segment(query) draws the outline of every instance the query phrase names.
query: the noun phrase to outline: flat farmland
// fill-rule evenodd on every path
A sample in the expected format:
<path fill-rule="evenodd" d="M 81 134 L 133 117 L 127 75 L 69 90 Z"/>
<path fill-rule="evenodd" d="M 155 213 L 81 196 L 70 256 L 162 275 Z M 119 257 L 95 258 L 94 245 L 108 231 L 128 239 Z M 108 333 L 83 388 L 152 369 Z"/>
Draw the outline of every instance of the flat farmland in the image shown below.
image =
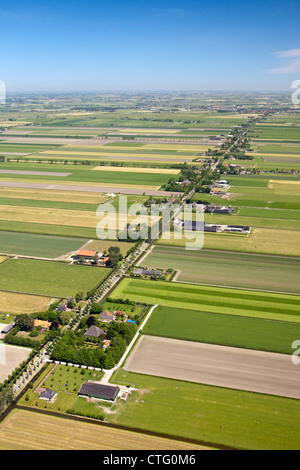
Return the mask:
<path fill-rule="evenodd" d="M 264 352 L 186 341 L 142 335 L 126 363 L 124 369 L 132 372 L 217 386 L 281 396 L 289 398 L 300 398 L 300 377 L 297 373 L 289 355 Z"/>
<path fill-rule="evenodd" d="M 18 206 L 8 205 L 0 205 L 0 220 L 6 221 L 23 222 L 34 224 L 44 224 L 79 227 L 92 228 L 96 230 L 97 224 L 101 221 L 109 221 L 109 223 L 114 224 L 115 219 L 113 214 L 106 216 L 104 212 L 97 215 L 96 211 L 87 211 L 69 210 L 39 207 Z M 123 229 L 127 222 L 133 222 L 137 217 L 119 213 L 116 218 L 116 226 L 111 228 Z M 153 222 L 147 215 L 140 216 L 140 221 L 148 225 Z"/>
<path fill-rule="evenodd" d="M 295 230 L 287 230 L 263 228 L 253 228 L 250 234 L 222 233 L 209 233 L 205 232 L 204 237 L 204 249 L 249 253 L 254 253 L 258 254 L 299 257 L 300 256 L 299 237 L 299 231 Z M 175 238 L 173 232 L 165 232 L 163 236 L 157 243 L 158 245 L 184 247 L 185 248 L 187 242 L 196 241 L 195 232 L 187 233 L 187 237 L 183 235 L 181 239 Z"/>
<path fill-rule="evenodd" d="M 0 312 L 6 314 L 11 314 L 16 315 L 24 313 L 28 313 L 28 314 L 41 311 L 46 311 L 51 304 L 52 303 L 57 300 L 56 298 L 44 297 L 40 295 L 33 295 L 2 291 L 1 289 L 0 294 Z"/>
<path fill-rule="evenodd" d="M 89 243 L 83 248 L 87 250 L 98 251 L 96 252 L 102 253 L 107 250 L 112 246 L 120 248 L 120 253 L 124 256 L 126 256 L 126 254 L 134 245 L 134 243 L 128 242 L 123 242 L 112 240 L 101 240 L 97 239 L 89 242 Z"/>
<path fill-rule="evenodd" d="M 2 450 L 114 450 L 149 450 L 154 449 L 169 450 L 199 450 L 207 448 L 207 447 L 190 444 L 186 442 L 181 442 L 130 431 L 116 429 L 91 423 L 86 423 L 73 420 L 71 426 L 69 419 L 39 414 L 31 411 L 14 409 L 0 425 L 0 446 Z M 30 439 L 28 436 L 29 431 Z"/>
<path fill-rule="evenodd" d="M 158 304 L 165 307 L 181 308 L 191 310 L 198 310 L 201 305 L 201 310 L 206 312 L 226 314 L 274 320 L 290 321 L 296 323 L 300 323 L 300 297 L 291 295 L 227 288 L 203 286 L 191 284 L 147 280 L 126 278 L 118 285 L 111 295 L 112 298 L 119 299 L 121 298 L 133 300 L 139 302 L 145 302 L 152 305 Z"/>
<path fill-rule="evenodd" d="M 67 237 L 49 236 L 16 232 L 11 232 L 0 230 L 0 251 L 5 254 L 31 256 L 34 257 L 55 258 L 62 257 L 70 252 L 77 250 L 89 240 L 84 239 Z"/>
<path fill-rule="evenodd" d="M 107 196 L 105 195 L 83 192 L 77 191 L 79 192 L 71 191 L 70 192 L 44 189 L 38 189 L 11 187 L 0 187 L 0 198 L 11 199 L 21 199 L 26 200 L 59 202 L 64 201 L 68 203 L 93 204 L 99 204 L 104 202 L 107 200 Z"/>
<path fill-rule="evenodd" d="M 150 168 L 134 167 L 125 167 L 101 166 L 97 166 L 92 169 L 95 170 L 104 172 L 106 171 L 110 172 L 114 172 L 137 173 L 142 173 L 140 174 L 147 173 L 165 175 L 176 175 L 180 173 L 180 170 L 172 169 L 157 168 L 157 169 L 153 168 L 149 169 Z"/>
<path fill-rule="evenodd" d="M 186 438 L 196 438 L 203 441 L 230 446 L 241 449 L 299 449 L 299 404 L 297 400 L 206 385 L 140 374 L 119 370 L 114 377 L 114 384 L 130 384 L 138 389 L 127 401 L 113 408 L 115 412 L 109 415 L 108 420 L 113 423 L 173 434 Z"/>
<path fill-rule="evenodd" d="M 32 294 L 38 294 L 56 297 L 61 297 L 74 296 L 78 291 L 86 292 L 99 284 L 110 272 L 109 268 L 94 267 L 75 265 L 69 265 L 63 262 L 57 262 L 23 259 L 11 259 L 0 265 L 0 285 L 3 290 L 20 292 Z"/>
<path fill-rule="evenodd" d="M 194 283 L 244 288 L 300 294 L 300 259 L 262 255 L 226 252 L 209 250 L 187 250 L 184 248 L 159 245 L 156 245 L 148 255 L 142 264 L 149 267 L 166 268 L 172 268 L 179 271 L 179 275 L 175 280 Z"/>
<path fill-rule="evenodd" d="M 254 318 L 219 314 L 202 311 L 202 306 L 198 305 L 198 310 L 190 310 L 159 306 L 154 309 L 146 325 L 143 329 L 143 334 L 213 344 L 287 354 L 291 354 L 292 350 L 291 346 L 295 338 L 300 336 L 300 324 L 296 323 L 279 321 L 274 321 L 267 319 Z"/>

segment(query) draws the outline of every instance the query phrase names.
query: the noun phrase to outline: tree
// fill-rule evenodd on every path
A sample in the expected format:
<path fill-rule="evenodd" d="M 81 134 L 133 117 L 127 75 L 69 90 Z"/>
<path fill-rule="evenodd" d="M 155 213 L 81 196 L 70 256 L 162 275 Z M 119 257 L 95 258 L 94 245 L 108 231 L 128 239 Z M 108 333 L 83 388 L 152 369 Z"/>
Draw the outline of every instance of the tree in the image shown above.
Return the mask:
<path fill-rule="evenodd" d="M 84 293 L 82 292 L 78 292 L 75 296 L 75 301 L 78 302 L 84 299 Z"/>
<path fill-rule="evenodd" d="M 96 321 L 95 317 L 94 316 L 90 316 L 86 321 L 86 325 L 89 327 L 93 325 L 95 325 Z"/>
<path fill-rule="evenodd" d="M 31 331 L 33 328 L 34 323 L 34 319 L 30 316 L 27 314 L 20 314 L 22 315 L 18 315 L 15 321 L 15 327 L 18 327 L 20 330 L 25 331 Z"/>

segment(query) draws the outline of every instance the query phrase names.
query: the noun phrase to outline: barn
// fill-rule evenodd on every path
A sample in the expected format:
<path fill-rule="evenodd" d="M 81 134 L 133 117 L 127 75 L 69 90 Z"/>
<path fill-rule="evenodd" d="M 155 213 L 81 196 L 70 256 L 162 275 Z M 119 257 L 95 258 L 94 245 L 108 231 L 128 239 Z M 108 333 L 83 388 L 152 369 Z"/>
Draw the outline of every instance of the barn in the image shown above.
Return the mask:
<path fill-rule="evenodd" d="M 86 382 L 82 384 L 82 385 L 79 391 L 79 395 L 92 398 L 102 399 L 103 400 L 114 401 L 120 392 L 120 388 L 116 386 L 105 385 L 95 382 Z"/>

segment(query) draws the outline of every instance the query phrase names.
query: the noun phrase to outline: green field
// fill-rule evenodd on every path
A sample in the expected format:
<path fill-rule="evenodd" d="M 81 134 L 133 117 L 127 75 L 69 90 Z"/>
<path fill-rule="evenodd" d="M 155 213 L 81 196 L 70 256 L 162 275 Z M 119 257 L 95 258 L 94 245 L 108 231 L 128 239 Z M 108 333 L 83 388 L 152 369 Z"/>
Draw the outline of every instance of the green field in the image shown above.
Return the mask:
<path fill-rule="evenodd" d="M 181 270 L 177 281 L 183 281 L 193 283 L 206 284 L 244 288 L 300 294 L 300 258 L 278 257 L 274 256 L 227 252 L 208 250 L 186 250 L 185 248 L 156 245 L 146 258 L 143 264 L 150 267 L 165 268 L 172 268 L 176 270 Z"/>
<path fill-rule="evenodd" d="M 158 304 L 165 307 L 171 307 L 192 310 L 199 310 L 212 313 L 216 313 L 267 319 L 272 320 L 278 320 L 295 322 L 300 323 L 300 299 L 298 296 L 233 289 L 213 287 L 209 287 L 197 285 L 170 282 L 125 278 L 117 287 L 111 295 L 112 298 L 122 298 L 150 304 Z"/>
<path fill-rule="evenodd" d="M 114 406 L 115 414 L 108 415 L 108 422 L 175 435 L 189 439 L 196 439 L 212 443 L 226 445 L 241 449 L 290 449 L 299 449 L 300 436 L 298 427 L 300 412 L 300 402 L 296 400 L 234 390 L 136 374 L 120 370 L 114 377 L 114 384 L 131 384 L 137 389 L 126 402 Z"/>
<path fill-rule="evenodd" d="M 77 250 L 88 241 L 87 239 L 73 238 L 69 237 L 49 236 L 16 232 L 11 232 L 0 230 L 0 252 L 6 254 L 12 254 L 36 257 L 55 258 L 65 255 L 70 252 Z"/>
<path fill-rule="evenodd" d="M 198 311 L 172 308 L 159 306 L 154 310 L 143 331 L 144 334 L 167 337 L 191 341 L 195 341 L 226 346 L 260 350 L 288 354 L 292 353 L 291 345 L 296 337 L 300 337 L 300 324 L 268 320 L 264 319 L 243 317 L 232 315 L 215 314 L 202 311 L 200 304 Z"/>
<path fill-rule="evenodd" d="M 85 293 L 97 285 L 109 274 L 110 270 L 106 268 L 72 265 L 61 262 L 57 262 L 21 259 L 11 259 L 0 265 L 0 281 L 1 289 L 8 291 L 13 291 L 36 294 L 41 294 L 56 297 L 62 297 L 73 296 L 80 291 Z"/>

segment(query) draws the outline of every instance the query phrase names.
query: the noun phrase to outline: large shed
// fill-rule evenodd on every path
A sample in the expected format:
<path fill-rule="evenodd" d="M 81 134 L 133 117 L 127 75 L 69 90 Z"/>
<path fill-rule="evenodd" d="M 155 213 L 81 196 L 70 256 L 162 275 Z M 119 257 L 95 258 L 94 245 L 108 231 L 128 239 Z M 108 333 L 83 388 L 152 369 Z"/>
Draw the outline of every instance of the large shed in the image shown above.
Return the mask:
<path fill-rule="evenodd" d="M 120 391 L 120 388 L 116 386 L 104 385 L 99 383 L 93 382 L 86 382 L 84 383 L 83 383 L 79 391 L 79 395 L 84 396 L 100 399 L 112 401 L 114 401 L 118 395 Z"/>

